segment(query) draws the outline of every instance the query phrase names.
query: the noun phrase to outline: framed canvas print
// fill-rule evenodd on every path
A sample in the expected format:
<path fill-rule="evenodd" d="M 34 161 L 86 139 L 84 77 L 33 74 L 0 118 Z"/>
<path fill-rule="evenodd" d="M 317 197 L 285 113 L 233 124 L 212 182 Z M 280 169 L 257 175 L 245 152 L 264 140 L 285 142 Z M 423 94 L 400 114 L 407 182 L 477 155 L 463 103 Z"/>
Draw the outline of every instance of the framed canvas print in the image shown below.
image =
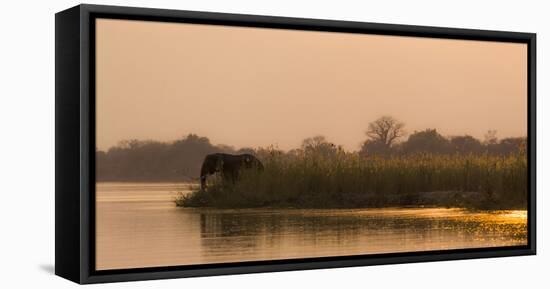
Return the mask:
<path fill-rule="evenodd" d="M 79 283 L 89 283 L 415 262 L 535 254 L 535 79 L 535 34 L 526 33 L 368 23 L 90 5 L 81 5 L 56 13 L 56 274 Z"/>

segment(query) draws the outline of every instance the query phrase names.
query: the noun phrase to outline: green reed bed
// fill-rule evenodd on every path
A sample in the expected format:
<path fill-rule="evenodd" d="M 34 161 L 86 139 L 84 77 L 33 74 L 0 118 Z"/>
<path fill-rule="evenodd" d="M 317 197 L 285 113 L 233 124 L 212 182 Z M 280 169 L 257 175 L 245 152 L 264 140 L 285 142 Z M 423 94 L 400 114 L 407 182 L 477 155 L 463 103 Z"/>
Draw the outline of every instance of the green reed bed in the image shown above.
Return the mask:
<path fill-rule="evenodd" d="M 302 153 L 291 155 L 273 152 L 261 157 L 265 167 L 264 172 L 243 171 L 241 177 L 235 184 L 225 183 L 218 177 L 212 178 L 207 189 L 203 191 L 197 190 L 176 200 L 178 205 L 192 207 L 220 207 L 224 208 L 265 207 L 338 208 L 403 206 L 456 206 L 476 208 L 525 208 L 527 200 L 527 162 L 524 154 L 504 156 L 476 155 L 436 155 L 422 154 L 387 158 L 375 157 L 362 157 L 357 154 L 340 151 L 329 155 L 318 153 Z"/>

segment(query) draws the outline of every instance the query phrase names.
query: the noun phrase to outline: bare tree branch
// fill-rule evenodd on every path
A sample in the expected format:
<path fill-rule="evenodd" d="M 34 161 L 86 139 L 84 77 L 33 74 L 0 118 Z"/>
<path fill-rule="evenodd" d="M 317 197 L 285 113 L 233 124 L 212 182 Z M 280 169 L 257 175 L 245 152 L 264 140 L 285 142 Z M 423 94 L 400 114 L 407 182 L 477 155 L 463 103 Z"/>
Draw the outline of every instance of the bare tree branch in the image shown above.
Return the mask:
<path fill-rule="evenodd" d="M 378 119 L 370 123 L 366 132 L 366 134 L 370 139 L 374 141 L 378 141 L 384 144 L 389 147 L 393 144 L 396 140 L 405 135 L 404 127 L 404 123 L 401 122 L 390 116 L 383 116 Z"/>

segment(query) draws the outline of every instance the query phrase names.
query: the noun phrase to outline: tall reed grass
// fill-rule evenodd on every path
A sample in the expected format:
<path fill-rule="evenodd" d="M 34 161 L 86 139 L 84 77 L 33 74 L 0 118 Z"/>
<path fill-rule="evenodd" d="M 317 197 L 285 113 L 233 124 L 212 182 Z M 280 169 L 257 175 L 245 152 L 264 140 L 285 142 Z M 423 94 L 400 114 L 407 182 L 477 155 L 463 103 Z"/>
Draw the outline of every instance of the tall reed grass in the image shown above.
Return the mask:
<path fill-rule="evenodd" d="M 214 177 L 205 191 L 197 190 L 176 200 L 178 205 L 195 207 L 200 206 L 233 208 L 250 207 L 354 208 L 359 207 L 411 206 L 458 206 L 480 208 L 524 208 L 527 203 L 527 161 L 524 153 L 505 156 L 477 155 L 442 155 L 420 154 L 387 158 L 375 157 L 362 157 L 355 153 L 351 153 L 340 150 L 332 154 L 305 152 L 289 155 L 274 150 L 260 157 L 266 169 L 262 172 L 250 171 L 243 171 L 237 183 L 224 183 L 220 177 Z"/>

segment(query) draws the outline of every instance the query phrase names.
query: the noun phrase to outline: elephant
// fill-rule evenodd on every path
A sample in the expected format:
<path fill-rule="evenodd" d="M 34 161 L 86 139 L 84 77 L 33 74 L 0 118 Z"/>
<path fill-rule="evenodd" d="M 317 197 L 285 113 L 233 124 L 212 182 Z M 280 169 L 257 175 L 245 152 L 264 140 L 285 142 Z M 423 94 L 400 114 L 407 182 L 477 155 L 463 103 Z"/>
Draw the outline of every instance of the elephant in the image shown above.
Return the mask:
<path fill-rule="evenodd" d="M 255 169 L 259 171 L 263 171 L 265 166 L 254 156 L 250 154 L 246 154 L 234 155 L 222 153 L 215 153 L 213 154 L 208 154 L 205 158 L 202 165 L 200 174 L 201 190 L 206 189 L 206 180 L 207 176 L 219 172 L 221 175 L 223 180 L 235 183 L 239 176 L 240 171 L 244 169 Z"/>

